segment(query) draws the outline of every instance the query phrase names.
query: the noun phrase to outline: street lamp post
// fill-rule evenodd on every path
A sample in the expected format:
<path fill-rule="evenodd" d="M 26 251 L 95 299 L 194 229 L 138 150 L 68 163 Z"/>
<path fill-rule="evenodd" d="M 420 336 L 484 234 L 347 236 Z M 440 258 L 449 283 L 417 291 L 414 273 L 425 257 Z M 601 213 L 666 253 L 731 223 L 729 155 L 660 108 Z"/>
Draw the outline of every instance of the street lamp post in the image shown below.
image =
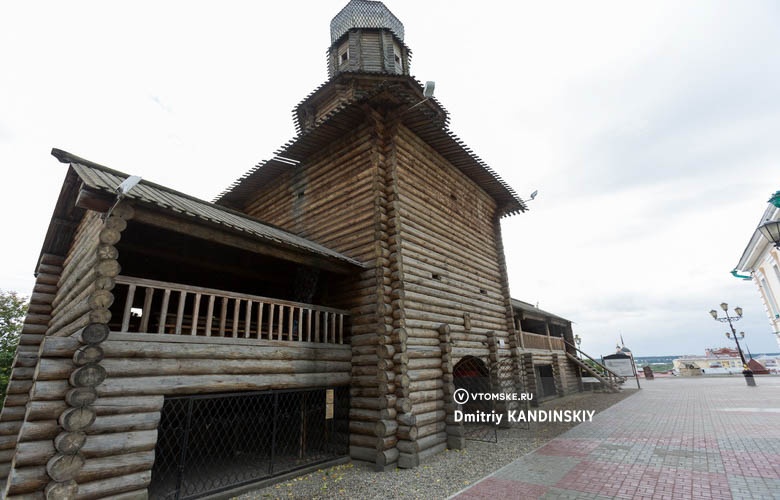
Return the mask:
<path fill-rule="evenodd" d="M 739 354 L 743 367 L 743 374 L 746 380 L 747 386 L 756 386 L 755 380 L 751 371 L 745 359 L 739 342 L 739 338 L 735 329 L 732 323 L 742 319 L 743 311 L 741 307 L 735 307 L 734 310 L 737 316 L 730 316 L 728 310 L 728 304 L 724 302 L 719 305 L 724 312 L 726 317 L 719 317 L 717 311 L 713 309 L 709 312 L 715 320 L 725 323 L 727 322 L 732 333 L 726 332 L 727 338 L 733 338 L 736 343 Z M 742 332 L 741 337 L 744 338 L 744 332 Z"/>

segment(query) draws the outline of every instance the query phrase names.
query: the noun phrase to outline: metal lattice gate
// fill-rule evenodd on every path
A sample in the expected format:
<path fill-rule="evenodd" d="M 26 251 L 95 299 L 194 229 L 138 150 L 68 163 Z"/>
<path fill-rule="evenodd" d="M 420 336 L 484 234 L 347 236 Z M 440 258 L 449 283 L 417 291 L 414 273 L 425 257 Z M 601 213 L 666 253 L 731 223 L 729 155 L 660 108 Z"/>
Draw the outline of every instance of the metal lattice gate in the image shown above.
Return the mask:
<path fill-rule="evenodd" d="M 502 425 L 510 425 L 507 415 L 511 412 L 526 412 L 530 406 L 529 401 L 523 397 L 526 393 L 522 375 L 515 365 L 515 361 L 511 358 L 505 358 L 490 366 L 477 357 L 466 356 L 455 367 L 453 371 L 455 389 L 466 389 L 470 396 L 467 402 L 460 404 L 460 410 L 463 415 L 498 414 L 502 415 Z M 467 421 L 464 416 L 463 426 L 465 439 L 496 443 L 498 439 L 497 426 L 494 422 Z M 474 394 L 508 395 L 517 394 L 516 399 L 507 398 L 475 399 Z M 530 424 L 523 418 L 523 423 L 511 424 L 525 428 L 530 428 Z"/>
<path fill-rule="evenodd" d="M 453 371 L 456 393 L 460 390 L 464 390 L 469 394 L 465 402 L 460 405 L 460 410 L 464 417 L 463 426 L 465 439 L 497 443 L 497 430 L 495 424 L 468 420 L 468 416 L 475 416 L 483 414 L 492 414 L 495 408 L 495 401 L 474 398 L 474 395 L 492 393 L 492 386 L 489 368 L 481 359 L 467 355 L 455 365 Z"/>
<path fill-rule="evenodd" d="M 493 384 L 495 393 L 510 394 L 517 394 L 518 399 L 503 401 L 499 402 L 497 411 L 501 411 L 505 416 L 504 421 L 509 422 L 506 416 L 509 412 L 527 412 L 531 406 L 529 400 L 521 397 L 527 394 L 522 375 L 522 371 L 517 369 L 515 362 L 512 358 L 504 358 L 494 365 L 491 371 Z M 523 422 L 515 425 L 526 429 L 530 429 L 530 423 L 523 418 Z"/>
<path fill-rule="evenodd" d="M 166 398 L 162 412 L 151 482 L 149 489 L 150 499 L 189 499 L 220 492 L 344 456 L 348 453 L 349 388 L 320 389 L 177 397 Z"/>

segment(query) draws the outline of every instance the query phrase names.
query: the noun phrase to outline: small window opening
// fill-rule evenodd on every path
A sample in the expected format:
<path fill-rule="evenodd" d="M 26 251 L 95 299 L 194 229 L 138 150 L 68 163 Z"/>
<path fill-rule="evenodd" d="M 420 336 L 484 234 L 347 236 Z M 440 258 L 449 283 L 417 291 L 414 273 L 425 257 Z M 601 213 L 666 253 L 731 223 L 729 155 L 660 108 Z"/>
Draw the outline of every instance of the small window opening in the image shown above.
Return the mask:
<path fill-rule="evenodd" d="M 297 200 L 298 199 L 302 199 L 304 197 L 305 193 L 305 191 L 301 190 L 303 191 L 299 191 L 296 195 Z"/>
<path fill-rule="evenodd" d="M 441 276 L 440 275 L 436 273 L 432 273 L 432 279 L 439 280 L 441 280 Z"/>
<path fill-rule="evenodd" d="M 487 291 L 485 289 L 481 289 L 479 290 L 480 294 L 485 295 L 487 295 Z"/>
<path fill-rule="evenodd" d="M 345 48 L 344 50 L 339 53 L 339 64 L 342 65 L 347 63 L 349 59 L 349 52 L 348 48 Z"/>

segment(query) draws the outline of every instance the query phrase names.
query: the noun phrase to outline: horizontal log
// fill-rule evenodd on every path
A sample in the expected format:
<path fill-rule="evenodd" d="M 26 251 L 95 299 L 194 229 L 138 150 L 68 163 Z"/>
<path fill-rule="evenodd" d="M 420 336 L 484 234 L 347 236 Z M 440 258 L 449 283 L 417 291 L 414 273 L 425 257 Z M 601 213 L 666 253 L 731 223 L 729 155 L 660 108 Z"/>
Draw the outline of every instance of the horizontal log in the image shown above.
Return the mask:
<path fill-rule="evenodd" d="M 22 424 L 22 420 L 17 420 L 15 421 L 7 421 L 0 423 L 0 436 L 17 436 Z"/>
<path fill-rule="evenodd" d="M 351 364 L 347 361 L 331 361 L 295 360 L 284 363 L 272 360 L 168 359 L 132 359 L 109 358 L 101 361 L 100 365 L 106 372 L 108 377 L 151 376 L 218 374 L 264 374 L 334 372 L 350 373 Z M 75 367 L 70 360 L 59 358 L 43 358 L 40 363 L 38 380 L 57 380 L 68 376 Z"/>
<path fill-rule="evenodd" d="M 9 499 L 14 495 L 20 495 L 33 493 L 42 491 L 50 480 L 47 474 L 45 466 L 32 466 L 28 467 L 22 467 L 14 468 L 10 471 L 8 479 L 6 492 Z"/>
<path fill-rule="evenodd" d="M 144 489 L 151 483 L 151 469 L 122 476 L 117 476 L 79 484 L 79 488 L 78 499 L 89 500 L 103 498 L 109 498 L 115 499 L 127 498 L 122 494 L 136 491 L 140 489 Z"/>
<path fill-rule="evenodd" d="M 319 373 L 260 375 L 190 375 L 159 377 L 143 377 L 109 378 L 97 388 L 99 396 L 197 394 L 249 390 L 282 389 L 290 389 L 311 387 L 348 385 L 350 381 L 350 373 L 340 373 Z"/>
<path fill-rule="evenodd" d="M 398 427 L 398 423 L 394 420 L 381 420 L 375 423 L 374 432 L 375 436 L 382 437 L 389 436 L 395 433 Z"/>
<path fill-rule="evenodd" d="M 51 439 L 36 441 L 22 442 L 17 445 L 15 459 L 15 467 L 25 467 L 35 465 L 39 466 L 47 463 L 57 452 Z"/>
<path fill-rule="evenodd" d="M 397 462 L 399 455 L 399 450 L 396 448 L 392 448 L 377 452 L 375 462 L 378 466 L 383 467 L 393 463 Z"/>
<path fill-rule="evenodd" d="M 90 436 L 106 433 L 115 433 L 153 430 L 157 429 L 160 419 L 160 412 L 149 412 L 147 413 L 126 414 L 118 415 L 106 415 L 97 417 L 92 425 L 86 429 L 86 433 Z"/>
<path fill-rule="evenodd" d="M 23 424 L 19 434 L 19 442 L 38 441 L 47 439 L 52 440 L 63 430 L 57 421 L 58 420 L 43 420 L 34 422 L 26 421 Z M 0 437 L 0 441 L 4 438 Z"/>
<path fill-rule="evenodd" d="M 101 344 L 105 354 L 105 360 L 112 358 L 126 358 L 217 359 L 243 359 L 289 361 L 297 360 L 336 361 L 351 361 L 351 350 L 349 345 L 297 343 L 282 345 L 268 341 L 262 341 L 265 345 L 253 345 L 238 339 L 207 339 L 201 338 L 189 339 L 184 336 L 169 336 L 163 341 L 156 341 L 158 334 L 116 334 L 112 333 L 106 341 Z M 72 357 L 76 349 L 80 345 L 77 339 L 47 338 L 42 351 L 43 357 Z M 131 337 L 138 340 L 112 340 L 116 337 Z"/>
<path fill-rule="evenodd" d="M 417 415 L 417 425 L 421 427 L 436 422 L 444 422 L 444 420 L 447 415 L 443 409 Z"/>
<path fill-rule="evenodd" d="M 76 477 L 77 482 L 84 483 L 111 478 L 120 475 L 125 475 L 150 470 L 154 462 L 154 450 L 140 452 L 128 453 L 106 457 L 87 459 Z"/>
<path fill-rule="evenodd" d="M 439 433 L 446 434 L 446 429 L 447 423 L 443 420 L 439 421 L 435 421 L 424 425 L 418 425 L 418 440 L 428 436 Z"/>
<path fill-rule="evenodd" d="M 366 447 L 349 445 L 349 454 L 351 458 L 355 459 L 373 463 L 376 458 L 376 454 L 377 452 L 375 447 Z M 376 437 L 372 438 L 376 440 Z"/>
<path fill-rule="evenodd" d="M 429 401 L 433 401 L 443 399 L 444 395 L 443 390 L 439 389 L 433 389 L 435 390 L 414 391 L 410 393 L 410 398 L 413 403 L 417 403 Z"/>

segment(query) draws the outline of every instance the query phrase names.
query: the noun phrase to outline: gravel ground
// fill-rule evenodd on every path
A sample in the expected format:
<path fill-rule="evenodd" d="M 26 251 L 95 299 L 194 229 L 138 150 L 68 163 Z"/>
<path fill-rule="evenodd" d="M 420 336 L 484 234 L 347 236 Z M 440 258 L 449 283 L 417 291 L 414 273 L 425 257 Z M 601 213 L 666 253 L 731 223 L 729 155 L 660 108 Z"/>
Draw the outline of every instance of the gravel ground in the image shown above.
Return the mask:
<path fill-rule="evenodd" d="M 235 497 L 239 500 L 287 498 L 304 499 L 351 498 L 367 499 L 404 498 L 434 499 L 448 497 L 521 456 L 531 452 L 577 424 L 567 423 L 530 423 L 530 429 L 511 428 L 498 430 L 498 443 L 468 441 L 465 450 L 446 450 L 416 469 L 398 469 L 388 472 L 374 472 L 370 464 L 355 462 L 324 469 Z M 634 393 L 633 389 L 625 389 L 618 393 L 579 393 L 542 403 L 539 409 L 548 410 L 594 410 L 600 412 Z"/>

